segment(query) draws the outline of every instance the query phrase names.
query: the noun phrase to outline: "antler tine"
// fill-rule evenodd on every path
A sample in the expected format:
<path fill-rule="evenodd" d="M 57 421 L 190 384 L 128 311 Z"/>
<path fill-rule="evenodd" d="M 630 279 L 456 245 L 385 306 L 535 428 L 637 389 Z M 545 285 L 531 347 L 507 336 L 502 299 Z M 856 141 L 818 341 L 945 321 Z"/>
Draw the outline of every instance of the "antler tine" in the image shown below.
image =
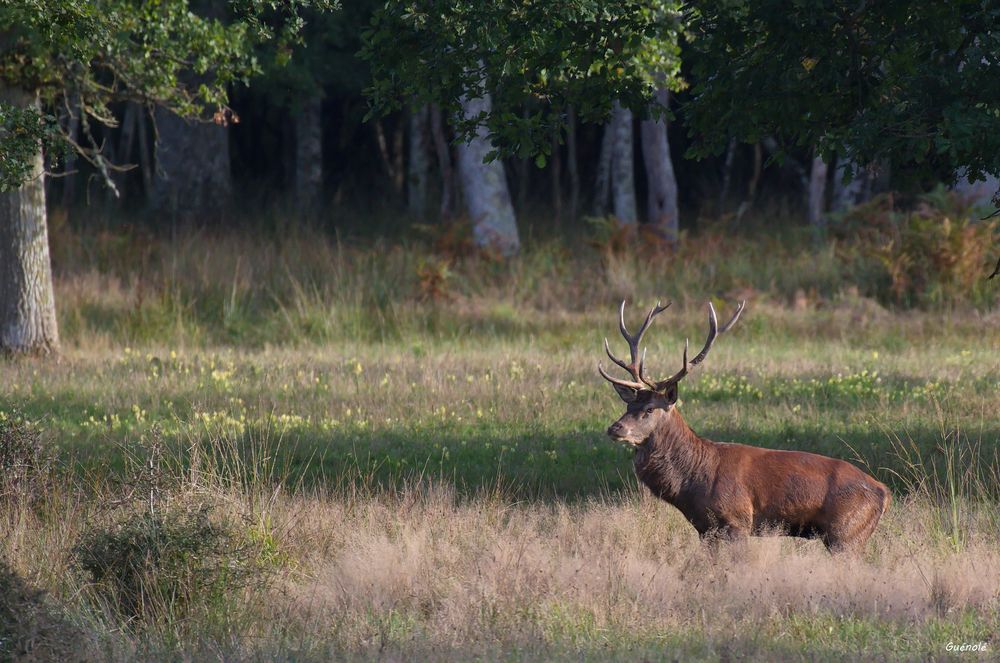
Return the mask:
<path fill-rule="evenodd" d="M 646 385 L 642 383 L 623 380 L 614 377 L 610 375 L 604 370 L 602 365 L 598 362 L 598 370 L 602 377 L 614 384 L 638 390 L 646 389 Z"/>
<path fill-rule="evenodd" d="M 705 344 L 702 349 L 691 361 L 692 365 L 696 365 L 702 362 L 707 356 L 719 332 L 717 315 L 713 305 L 710 301 L 708 304 L 709 312 L 709 332 Z"/>
<path fill-rule="evenodd" d="M 644 348 L 640 356 L 639 345 L 644 334 L 649 327 L 653 318 L 671 306 L 671 302 L 662 307 L 659 301 L 647 314 L 645 320 L 636 334 L 630 334 L 625 323 L 624 316 L 626 301 L 622 300 L 619 311 L 619 328 L 622 335 L 628 344 L 630 355 L 630 364 L 613 355 L 607 338 L 605 338 L 605 349 L 608 356 L 613 362 L 626 371 L 632 376 L 633 381 L 616 379 L 607 374 L 599 363 L 598 368 L 601 375 L 612 383 L 636 389 L 642 389 L 656 386 L 644 377 L 645 350 Z"/>
<path fill-rule="evenodd" d="M 720 328 L 718 324 L 717 314 L 712 303 L 709 301 L 709 332 L 705 344 L 700 352 L 688 363 L 688 340 L 685 341 L 684 358 L 683 368 L 671 377 L 656 384 L 657 390 L 661 390 L 672 382 L 677 382 L 686 376 L 690 369 L 704 361 L 712 347 L 718 335 L 727 331 L 734 325 L 747 305 L 745 300 L 740 303 L 731 319 Z"/>
<path fill-rule="evenodd" d="M 623 361 L 614 356 L 610 350 L 609 343 L 607 337 L 604 340 L 606 352 L 607 356 L 616 364 L 627 371 L 631 371 L 630 370 L 629 366 Z"/>
<path fill-rule="evenodd" d="M 726 324 L 719 328 L 716 313 L 713 305 L 709 301 L 709 310 L 710 308 L 709 321 L 710 329 L 709 336 L 704 347 L 700 353 L 691 361 L 692 365 L 696 365 L 702 362 L 707 356 L 718 335 L 729 330 L 736 322 L 745 308 L 747 300 L 743 300 L 738 306 L 733 316 Z"/>
<path fill-rule="evenodd" d="M 678 382 L 687 375 L 689 367 L 688 357 L 689 345 L 689 339 L 685 339 L 682 368 L 671 377 L 657 383 L 653 386 L 655 391 L 661 391 L 668 385 L 673 382 Z"/>
<path fill-rule="evenodd" d="M 725 324 L 719 331 L 719 333 L 723 333 L 729 330 L 733 326 L 740 316 L 746 306 L 746 300 L 741 301 L 736 310 L 730 321 Z"/>
<path fill-rule="evenodd" d="M 619 315 L 619 327 L 621 335 L 628 341 L 631 363 L 628 364 L 614 356 L 611 352 L 606 338 L 605 341 L 606 351 L 610 359 L 623 369 L 630 373 L 636 382 L 628 383 L 631 386 L 637 384 L 640 379 L 637 363 L 637 358 L 638 350 L 636 340 L 629 333 L 624 320 L 624 313 L 626 302 L 623 298 L 620 306 Z"/>
<path fill-rule="evenodd" d="M 624 311 L 627 300 L 623 300 L 620 306 L 619 324 L 620 332 L 629 345 L 630 363 L 626 364 L 611 353 L 607 339 L 605 339 L 606 352 L 611 360 L 631 374 L 636 384 L 646 382 L 642 376 L 642 365 L 645 359 L 639 357 L 639 345 L 645 332 L 649 327 L 653 318 L 668 308 L 673 302 L 668 302 L 666 306 L 661 306 L 659 301 L 651 308 L 639 330 L 634 335 L 629 333 L 624 320 Z"/>
<path fill-rule="evenodd" d="M 629 333 L 625 324 L 624 317 L 624 313 L 626 302 L 624 298 L 620 305 L 619 328 L 622 335 L 626 340 L 631 340 L 631 337 Z"/>
<path fill-rule="evenodd" d="M 668 302 L 667 306 L 660 306 L 660 302 L 658 300 L 657 303 L 653 308 L 652 307 L 646 317 L 644 322 L 635 337 L 635 343 L 638 344 L 654 317 L 671 306 L 672 302 Z"/>
<path fill-rule="evenodd" d="M 656 390 L 658 384 L 647 379 L 644 373 L 644 368 L 646 353 L 646 348 L 643 348 L 642 356 L 639 365 L 639 379 L 647 386 L 652 390 Z"/>

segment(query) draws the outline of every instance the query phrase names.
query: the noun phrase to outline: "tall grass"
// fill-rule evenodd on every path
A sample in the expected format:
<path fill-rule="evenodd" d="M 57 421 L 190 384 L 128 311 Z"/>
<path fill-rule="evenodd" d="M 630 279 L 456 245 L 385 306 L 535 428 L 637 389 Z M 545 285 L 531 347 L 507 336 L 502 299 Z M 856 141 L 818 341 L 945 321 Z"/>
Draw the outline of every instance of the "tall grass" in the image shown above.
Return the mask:
<path fill-rule="evenodd" d="M 495 334 L 531 333 L 531 318 L 520 311 L 560 311 L 574 315 L 627 298 L 642 300 L 667 298 L 684 303 L 712 297 L 745 297 L 813 307 L 861 292 L 891 304 L 898 300 L 879 280 L 887 278 L 876 238 L 869 244 L 832 243 L 817 248 L 800 229 L 785 227 L 753 236 L 712 229 L 697 235 L 684 235 L 673 252 L 640 244 L 625 252 L 578 237 L 531 241 L 521 256 L 502 264 L 465 246 L 433 241 L 401 230 L 398 239 L 346 240 L 305 227 L 279 235 L 200 231 L 169 242 L 133 227 L 113 232 L 78 231 L 57 222 L 52 239 L 62 334 L 72 344 L 104 339 L 109 343 L 230 344 L 247 345 L 321 343 L 346 337 L 379 342 L 420 335 L 449 339 L 468 332 L 469 319 L 486 323 Z M 949 234 L 942 235 L 941 247 L 925 247 L 931 258 L 908 254 L 901 260 L 926 274 L 922 284 L 934 288 L 933 275 L 941 271 L 941 283 L 976 283 L 975 297 L 964 303 L 989 309 L 998 296 L 978 284 L 990 265 L 981 245 L 988 246 L 989 228 L 955 248 Z M 950 284 L 948 298 L 918 300 L 933 306 L 964 304 Z M 920 223 L 952 222 L 925 214 Z M 964 255 L 972 245 L 979 247 L 975 255 Z"/>
<path fill-rule="evenodd" d="M 977 531 L 984 525 L 987 530 L 1000 531 L 1000 449 L 996 440 L 970 437 L 966 432 L 958 428 L 943 432 L 939 445 L 926 451 L 911 439 L 907 439 L 892 431 L 885 431 L 892 447 L 896 469 L 890 469 L 907 497 L 926 506 L 933 526 L 928 529 L 936 541 L 943 542 L 956 551 L 961 551 L 969 542 L 970 533 Z"/>
<path fill-rule="evenodd" d="M 1000 461 L 997 440 L 998 377 L 995 294 L 894 302 L 885 272 L 858 248 L 817 247 L 807 235 L 728 236 L 722 229 L 685 236 L 675 251 L 619 250 L 597 239 L 529 241 L 523 256 L 504 264 L 467 252 L 459 235 L 356 242 L 301 228 L 271 236 L 203 232 L 169 241 L 133 230 L 79 233 L 56 222 L 53 243 L 60 320 L 66 345 L 61 363 L 5 359 L 0 367 L 0 459 L 10 471 L 0 486 L 0 657 L 130 660 L 445 660 L 492 659 L 933 660 L 946 658 L 948 641 L 1000 645 Z M 851 457 L 891 484 L 896 498 L 862 559 L 831 558 L 819 543 L 780 538 L 753 540 L 745 558 L 709 555 L 680 515 L 635 484 L 628 456 L 601 433 L 621 410 L 594 368 L 622 297 L 639 306 L 673 298 L 676 306 L 649 339 L 651 369 L 675 367 L 684 339 L 704 336 L 706 299 L 728 311 L 737 298 L 751 300 L 745 319 L 716 346 L 706 371 L 684 383 L 681 407 L 695 429 L 713 439 Z"/>
<path fill-rule="evenodd" d="M 11 630 L 11 639 L 30 653 L 66 650 L 74 638 L 104 660 L 242 659 L 247 660 L 409 659 L 460 660 L 514 656 L 545 659 L 672 657 L 828 660 L 876 655 L 884 660 L 942 659 L 946 642 L 987 642 L 992 648 L 1000 619 L 1000 531 L 988 517 L 964 518 L 962 547 L 938 545 L 933 536 L 939 515 L 929 500 L 950 495 L 949 485 L 923 475 L 921 492 L 899 502 L 885 518 L 863 559 L 830 557 L 819 543 L 777 538 L 754 540 L 738 559 L 707 551 L 678 512 L 643 492 L 600 495 L 582 503 L 513 501 L 503 485 L 464 497 L 438 481 L 418 476 L 396 488 L 356 481 L 321 490 L 278 491 L 280 438 L 263 426 L 251 441 L 220 437 L 179 457 L 148 444 L 133 455 L 127 482 L 49 485 L 41 500 L 5 511 L 0 524 L 0 550 L 18 579 L 30 578 L 49 593 L 36 609 L 50 624 L 33 643 Z M 973 491 L 969 499 L 993 499 Z"/>

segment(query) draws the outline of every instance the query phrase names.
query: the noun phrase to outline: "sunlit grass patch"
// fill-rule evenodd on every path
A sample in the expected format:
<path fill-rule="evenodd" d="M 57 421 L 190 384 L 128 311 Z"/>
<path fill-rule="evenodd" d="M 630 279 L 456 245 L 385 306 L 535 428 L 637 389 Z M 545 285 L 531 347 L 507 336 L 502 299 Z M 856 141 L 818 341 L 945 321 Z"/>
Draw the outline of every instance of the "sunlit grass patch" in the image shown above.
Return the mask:
<path fill-rule="evenodd" d="M 0 359 L 0 422 L 19 417 L 37 426 L 39 443 L 55 457 L 36 501 L 17 501 L 0 516 L 0 551 L 18 576 L 41 588 L 115 660 L 205 658 L 276 660 L 384 659 L 433 660 L 503 659 L 920 660 L 947 658 L 947 642 L 990 640 L 1000 629 L 1000 539 L 996 487 L 1000 478 L 1000 340 L 995 313 L 894 312 L 845 290 L 835 256 L 759 246 L 746 253 L 717 243 L 685 261 L 644 262 L 636 258 L 540 250 L 509 265 L 457 264 L 435 302 L 422 300 L 414 279 L 423 248 L 400 246 L 356 247 L 291 240 L 272 250 L 239 237 L 229 252 L 208 241 L 164 249 L 171 260 L 145 284 L 103 273 L 61 282 L 60 314 L 69 343 L 60 362 Z M 818 542 L 754 540 L 747 560 L 710 560 L 687 521 L 635 483 L 630 452 L 603 433 L 623 406 L 596 371 L 604 336 L 616 335 L 616 303 L 627 296 L 636 309 L 671 296 L 676 302 L 648 334 L 648 371 L 659 376 L 676 371 L 686 337 L 695 345 L 705 334 L 705 302 L 712 299 L 723 316 L 744 295 L 751 300 L 743 319 L 717 343 L 709 360 L 682 385 L 680 409 L 694 430 L 715 440 L 817 452 L 854 461 L 891 485 L 896 497 L 862 560 L 832 560 Z M 127 620 L 110 591 L 72 569 L 73 549 L 96 534 L 128 533 L 112 543 L 199 557 L 192 569 L 219 570 L 234 551 L 253 550 L 248 582 L 195 582 L 172 566 L 138 565 L 160 602 L 149 618 Z M 157 490 L 176 497 L 179 514 L 157 516 Z M 161 475 L 148 447 L 154 439 L 171 464 Z M 803 282 L 810 283 L 804 306 L 785 306 Z M 206 525 L 225 524 L 223 539 L 199 539 Z M 152 476 L 167 478 L 150 494 Z"/>

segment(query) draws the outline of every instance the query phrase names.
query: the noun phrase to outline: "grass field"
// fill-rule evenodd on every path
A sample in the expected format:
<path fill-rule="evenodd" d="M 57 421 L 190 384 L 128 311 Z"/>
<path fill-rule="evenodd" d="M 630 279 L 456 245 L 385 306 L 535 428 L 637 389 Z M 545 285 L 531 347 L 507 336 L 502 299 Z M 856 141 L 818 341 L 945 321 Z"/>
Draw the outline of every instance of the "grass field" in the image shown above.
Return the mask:
<path fill-rule="evenodd" d="M 28 419 L 54 461 L 37 481 L 4 492 L 0 547 L 8 568 L 0 584 L 15 617 L 0 615 L 0 651 L 13 651 L 30 636 L 37 653 L 123 660 L 548 659 L 947 660 L 949 644 L 986 642 L 988 659 L 1000 649 L 1000 319 L 997 305 L 894 312 L 865 297 L 833 253 L 792 243 L 702 242 L 681 260 L 601 257 L 597 251 L 536 248 L 511 265 L 456 261 L 447 264 L 420 247 L 344 245 L 308 237 L 277 245 L 204 236 L 176 246 L 111 236 L 54 242 L 64 350 L 61 360 L 23 359 L 0 363 L 0 423 L 15 431 Z M 649 497 L 632 476 L 630 452 L 611 443 L 603 432 L 623 408 L 596 370 L 605 336 L 617 347 L 616 304 L 625 295 L 636 302 L 632 320 L 659 297 L 676 301 L 647 334 L 652 372 L 675 372 L 686 336 L 697 347 L 706 331 L 705 303 L 711 296 L 723 318 L 745 296 L 750 305 L 737 327 L 719 340 L 703 370 L 682 384 L 680 407 L 694 430 L 713 439 L 823 453 L 856 461 L 892 487 L 897 498 L 862 559 L 831 559 L 819 543 L 777 538 L 754 541 L 745 560 L 709 556 L 677 511 Z"/>

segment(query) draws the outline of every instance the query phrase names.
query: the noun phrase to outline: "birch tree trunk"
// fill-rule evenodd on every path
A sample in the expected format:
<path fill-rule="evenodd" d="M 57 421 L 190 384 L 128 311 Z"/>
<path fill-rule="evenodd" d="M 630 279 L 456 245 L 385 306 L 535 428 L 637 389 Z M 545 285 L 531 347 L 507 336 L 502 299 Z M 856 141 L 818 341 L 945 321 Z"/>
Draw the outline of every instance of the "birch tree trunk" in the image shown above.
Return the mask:
<path fill-rule="evenodd" d="M 163 108 L 157 108 L 154 113 L 155 129 L 155 165 L 151 198 L 154 208 L 178 218 L 189 220 L 205 215 L 217 215 L 228 206 L 232 193 L 229 148 L 229 135 L 226 128 L 215 124 L 186 120 Z"/>
<path fill-rule="evenodd" d="M 817 230 L 822 230 L 824 223 L 824 206 L 828 166 L 821 156 L 815 156 L 812 162 L 808 194 L 808 219 L 811 226 Z"/>
<path fill-rule="evenodd" d="M 427 211 L 427 197 L 429 173 L 428 135 L 429 106 L 425 104 L 419 107 L 411 109 L 409 120 L 409 157 L 407 167 L 407 200 L 409 212 L 417 218 L 425 218 Z"/>
<path fill-rule="evenodd" d="M 611 185 L 613 214 L 620 224 L 632 226 L 637 225 L 637 210 L 634 173 L 633 130 L 633 116 L 630 110 L 615 102 L 613 114 L 613 133 L 611 159 Z"/>
<path fill-rule="evenodd" d="M 666 120 L 642 120 L 640 129 L 644 162 L 648 184 L 648 194 L 647 205 L 648 221 L 657 234 L 671 244 L 677 242 L 679 229 L 678 192 L 676 179 L 670 153 Z M 656 95 L 658 103 L 666 109 L 669 99 L 669 91 L 661 88 Z"/>
<path fill-rule="evenodd" d="M 43 155 L 40 144 L 33 160 L 31 178 L 17 190 L 0 194 L 0 352 L 48 354 L 59 351 L 59 340 L 55 309 L 48 239 L 44 181 Z M 38 107 L 37 94 L 0 85 L 0 101 L 21 107 Z"/>
<path fill-rule="evenodd" d="M 473 238 L 478 246 L 495 251 L 506 257 L 516 254 L 520 247 L 515 216 L 502 163 L 499 159 L 484 164 L 484 157 L 493 149 L 485 127 L 478 126 L 473 140 L 457 145 L 458 166 L 465 196 L 466 208 L 473 227 Z M 491 102 L 489 95 L 485 93 L 483 97 L 471 98 L 466 96 L 461 99 L 462 112 L 466 119 L 476 118 L 482 112 L 490 112 Z"/>
<path fill-rule="evenodd" d="M 300 207 L 306 210 L 314 210 L 320 202 L 323 180 L 322 129 L 322 99 L 316 95 L 303 100 L 302 106 L 296 114 L 295 123 L 295 188 Z"/>

